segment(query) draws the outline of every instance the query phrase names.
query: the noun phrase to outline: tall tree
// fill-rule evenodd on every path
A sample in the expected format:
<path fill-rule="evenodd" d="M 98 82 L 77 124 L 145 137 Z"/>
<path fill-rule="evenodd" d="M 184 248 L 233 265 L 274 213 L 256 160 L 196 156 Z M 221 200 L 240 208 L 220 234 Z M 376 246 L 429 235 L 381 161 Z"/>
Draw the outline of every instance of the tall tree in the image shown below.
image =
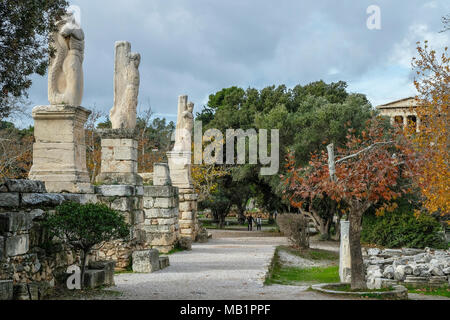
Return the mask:
<path fill-rule="evenodd" d="M 416 98 L 419 105 L 414 110 L 420 120 L 420 132 L 407 132 L 414 144 L 421 153 L 429 159 L 422 168 L 422 173 L 419 178 L 419 184 L 425 199 L 422 205 L 431 213 L 438 213 L 442 215 L 450 215 L 450 160 L 448 151 L 450 146 L 449 135 L 450 75 L 450 67 L 447 47 L 441 55 L 430 49 L 426 41 L 422 46 L 419 42 L 417 46 L 419 57 L 413 59 L 413 65 L 417 78 L 414 83 L 419 94 Z"/>
<path fill-rule="evenodd" d="M 346 146 L 342 148 L 337 148 L 339 160 L 334 158 L 334 146 L 330 145 L 329 152 L 323 151 L 314 153 L 309 165 L 297 168 L 293 163 L 288 166 L 290 175 L 286 179 L 286 192 L 291 193 L 292 205 L 302 207 L 302 199 L 313 199 L 327 196 L 334 200 L 347 206 L 350 224 L 350 240 L 352 289 L 364 289 L 366 286 L 360 239 L 362 214 L 368 209 L 379 202 L 396 200 L 402 193 L 408 193 L 412 190 L 406 186 L 399 186 L 398 182 L 401 178 L 406 179 L 413 179 L 418 171 L 420 162 L 416 155 L 403 135 L 386 130 L 379 120 L 373 119 L 367 124 L 367 129 L 362 132 L 362 137 L 355 135 L 353 129 L 348 133 Z"/>
<path fill-rule="evenodd" d="M 298 85 L 290 90 L 285 85 L 267 87 L 261 90 L 250 88 L 246 90 L 236 87 L 226 88 L 210 96 L 208 104 L 201 114 L 197 114 L 197 120 L 203 121 L 204 130 L 215 128 L 223 132 L 229 129 L 280 129 L 280 160 L 284 159 L 290 149 L 296 152 L 296 164 L 307 164 L 310 158 L 310 154 L 323 146 L 324 142 L 329 143 L 333 142 L 338 146 L 343 146 L 346 139 L 346 127 L 349 123 L 360 133 L 365 123 L 372 115 L 372 108 L 365 96 L 361 94 L 351 94 L 346 91 L 347 84 L 342 81 L 328 84 L 323 81 L 317 81 L 304 86 Z M 279 176 L 260 176 L 260 165 L 247 165 L 235 167 L 231 172 L 234 181 L 255 186 L 255 192 L 257 196 L 259 206 L 271 213 L 275 210 L 279 212 L 285 212 L 290 210 L 290 203 L 282 198 L 282 189 Z M 334 214 L 332 206 L 327 205 L 331 202 L 326 200 L 321 203 L 315 203 L 318 213 L 317 228 L 325 232 L 324 237 L 329 237 L 329 228 Z M 279 167 L 282 174 L 285 169 L 282 162 Z"/>
<path fill-rule="evenodd" d="M 66 0 L 2 0 L 0 3 L 0 119 L 8 116 L 14 99 L 20 97 L 25 96 L 32 83 L 30 76 L 33 74 L 45 75 L 50 51 L 48 45 L 49 34 L 53 29 L 55 20 L 61 15 L 68 4 Z"/>

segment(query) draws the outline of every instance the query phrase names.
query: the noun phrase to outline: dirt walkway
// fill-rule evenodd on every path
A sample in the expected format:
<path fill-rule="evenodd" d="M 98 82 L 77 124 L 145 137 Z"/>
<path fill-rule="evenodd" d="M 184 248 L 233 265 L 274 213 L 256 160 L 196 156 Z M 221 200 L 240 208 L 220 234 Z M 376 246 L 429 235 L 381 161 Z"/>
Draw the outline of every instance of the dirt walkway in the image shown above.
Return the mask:
<path fill-rule="evenodd" d="M 233 231 L 213 231 L 213 239 L 204 244 L 194 244 L 192 251 L 178 253 L 170 256 L 171 266 L 164 270 L 150 274 L 123 274 L 115 276 L 116 286 L 110 289 L 123 293 L 115 299 L 143 299 L 147 300 L 170 299 L 184 299 L 201 300 L 205 299 L 226 300 L 275 300 L 279 299 L 296 300 L 344 299 L 337 297 L 333 297 L 307 291 L 308 287 L 271 285 L 264 287 L 263 282 L 276 246 L 288 243 L 284 237 L 255 237 L 256 232 L 250 233 L 239 231 L 239 235 L 232 235 Z"/>

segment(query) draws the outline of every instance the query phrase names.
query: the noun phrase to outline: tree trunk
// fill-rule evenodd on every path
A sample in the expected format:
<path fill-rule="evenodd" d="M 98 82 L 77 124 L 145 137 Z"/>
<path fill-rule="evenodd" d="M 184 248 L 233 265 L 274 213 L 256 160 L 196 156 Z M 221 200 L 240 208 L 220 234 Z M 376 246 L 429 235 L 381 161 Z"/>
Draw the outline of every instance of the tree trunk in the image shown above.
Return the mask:
<path fill-rule="evenodd" d="M 239 209 L 238 210 L 238 222 L 240 225 L 244 225 L 246 220 L 246 217 L 243 210 Z"/>
<path fill-rule="evenodd" d="M 364 267 L 360 241 L 361 227 L 361 222 L 363 211 L 364 210 L 353 208 L 352 209 L 349 216 L 350 226 L 350 232 L 349 236 L 350 244 L 351 266 L 351 289 L 366 289 L 366 285 Z"/>
<path fill-rule="evenodd" d="M 225 221 L 225 216 L 222 214 L 220 214 L 219 217 L 219 229 L 224 229 Z"/>
<path fill-rule="evenodd" d="M 268 223 L 269 225 L 273 225 L 275 223 L 274 214 L 273 212 L 269 212 L 269 216 Z"/>
<path fill-rule="evenodd" d="M 330 229 L 332 220 L 328 218 L 323 218 L 318 226 L 319 232 L 322 240 L 328 240 L 330 237 Z"/>
<path fill-rule="evenodd" d="M 338 241 L 340 241 L 340 236 L 341 230 L 340 232 L 341 224 L 341 218 L 342 217 L 338 216 L 337 221 L 335 227 L 335 234 L 333 238 L 333 240 Z"/>
<path fill-rule="evenodd" d="M 84 281 L 86 265 L 86 262 L 89 250 L 85 251 L 86 250 L 82 250 L 81 265 L 81 288 L 84 289 Z"/>

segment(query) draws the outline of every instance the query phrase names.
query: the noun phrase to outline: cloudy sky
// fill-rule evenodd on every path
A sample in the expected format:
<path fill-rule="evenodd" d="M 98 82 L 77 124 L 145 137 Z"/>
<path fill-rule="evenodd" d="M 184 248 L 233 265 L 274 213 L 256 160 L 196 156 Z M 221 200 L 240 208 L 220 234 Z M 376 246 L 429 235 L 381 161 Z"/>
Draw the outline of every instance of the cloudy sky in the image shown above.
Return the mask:
<path fill-rule="evenodd" d="M 108 113 L 113 103 L 114 42 L 120 40 L 131 41 L 132 50 L 141 54 L 142 60 L 140 68 L 141 80 L 139 100 L 141 110 L 150 104 L 156 116 L 176 121 L 177 95 L 187 94 L 196 105 L 196 111 L 200 111 L 206 103 L 209 95 L 223 88 L 233 86 L 262 88 L 271 85 L 285 84 L 289 87 L 322 79 L 327 82 L 343 80 L 348 82 L 350 91 L 365 93 L 374 106 L 415 94 L 410 65 L 411 58 L 415 53 L 415 43 L 426 39 L 438 50 L 449 45 L 450 32 L 438 33 L 442 28 L 441 17 L 450 11 L 450 2 L 445 0 L 426 1 L 422 0 L 280 0 L 95 0 L 71 0 L 71 4 L 81 8 L 81 23 L 86 35 L 84 108 L 96 108 Z M 35 77 L 30 94 L 32 105 L 47 104 L 47 78 Z M 381 30 L 369 30 L 366 25 L 369 15 L 366 11 L 370 5 L 378 5 L 381 10 Z"/>

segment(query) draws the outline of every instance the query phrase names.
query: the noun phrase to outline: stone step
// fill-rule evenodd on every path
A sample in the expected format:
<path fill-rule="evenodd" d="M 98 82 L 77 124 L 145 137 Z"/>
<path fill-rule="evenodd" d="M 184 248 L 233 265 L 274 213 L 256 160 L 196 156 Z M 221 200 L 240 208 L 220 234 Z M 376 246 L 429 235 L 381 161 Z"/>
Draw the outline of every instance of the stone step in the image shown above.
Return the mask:
<path fill-rule="evenodd" d="M 114 260 L 110 260 L 108 261 L 93 261 L 89 263 L 89 270 L 103 270 L 105 274 L 105 278 L 104 285 L 109 286 L 113 286 L 115 285 L 114 278 L 114 274 L 116 262 Z"/>
<path fill-rule="evenodd" d="M 160 270 L 160 265 L 159 252 L 155 248 L 150 250 L 146 250 L 134 251 L 132 255 L 132 266 L 133 272 L 140 273 L 151 273 Z"/>
<path fill-rule="evenodd" d="M 167 256 L 163 256 L 159 257 L 159 260 L 160 270 L 164 269 L 170 266 L 169 257 Z"/>
<path fill-rule="evenodd" d="M 105 272 L 104 270 L 87 270 L 85 271 L 84 280 L 84 288 L 94 289 L 104 285 L 106 277 Z"/>

